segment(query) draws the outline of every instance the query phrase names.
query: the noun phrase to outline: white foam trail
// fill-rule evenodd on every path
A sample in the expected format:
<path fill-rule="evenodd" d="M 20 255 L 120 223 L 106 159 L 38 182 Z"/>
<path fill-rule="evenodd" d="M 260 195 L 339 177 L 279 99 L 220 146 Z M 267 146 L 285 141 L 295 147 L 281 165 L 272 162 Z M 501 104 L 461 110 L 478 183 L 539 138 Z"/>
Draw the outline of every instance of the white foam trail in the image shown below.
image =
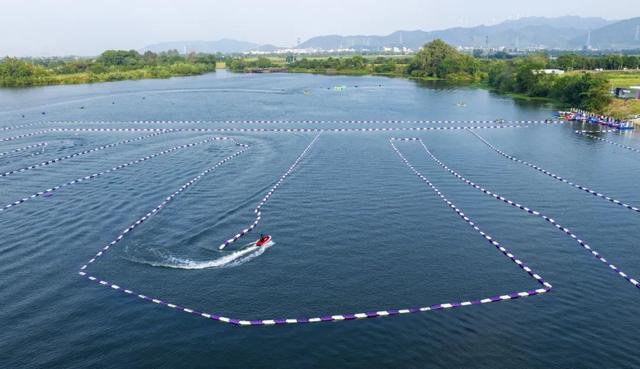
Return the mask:
<path fill-rule="evenodd" d="M 266 245 L 261 247 L 255 246 L 255 243 L 251 243 L 250 246 L 213 260 L 202 260 L 204 261 L 187 259 L 171 256 L 167 257 L 165 261 L 159 262 L 147 262 L 147 264 L 158 267 L 163 267 L 177 269 L 196 270 L 231 267 L 238 266 L 243 264 L 263 254 L 266 249 L 272 246 L 275 242 L 271 242 Z"/>

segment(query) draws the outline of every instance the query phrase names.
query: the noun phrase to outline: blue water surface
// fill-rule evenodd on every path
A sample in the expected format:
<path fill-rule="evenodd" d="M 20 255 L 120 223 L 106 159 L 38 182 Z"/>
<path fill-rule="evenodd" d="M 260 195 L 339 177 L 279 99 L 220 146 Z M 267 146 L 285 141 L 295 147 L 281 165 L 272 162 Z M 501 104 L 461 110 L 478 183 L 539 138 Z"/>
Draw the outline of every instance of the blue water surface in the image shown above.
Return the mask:
<path fill-rule="evenodd" d="M 56 162 L 0 178 L 0 207 L 68 182 L 175 147 L 226 135 L 251 148 L 203 177 L 91 264 L 90 274 L 139 293 L 196 310 L 241 319 L 301 318 L 417 307 L 472 300 L 540 288 L 538 283 L 483 239 L 401 161 L 388 139 L 418 137 L 440 161 L 479 185 L 555 219 L 632 277 L 640 275 L 640 258 L 636 241 L 640 233 L 640 214 L 588 194 L 497 154 L 465 129 L 432 131 L 324 132 L 264 206 L 258 228 L 222 252 L 216 246 L 253 222 L 255 206 L 319 133 L 315 132 L 170 132 Z M 551 224 L 497 200 L 465 184 L 436 164 L 417 141 L 395 143 L 408 160 L 481 228 L 553 285 L 551 293 L 510 301 L 388 318 L 268 327 L 236 327 L 166 308 L 91 282 L 77 274 L 80 268 L 130 225 L 195 176 L 241 148 L 228 139 L 176 150 L 35 198 L 0 212 L 0 368 L 73 367 L 210 367 L 287 368 L 311 367 L 510 368 L 639 368 L 636 348 L 640 291 Z M 489 126 L 495 123 L 339 122 L 355 120 L 543 120 L 553 116 L 550 106 L 515 101 L 481 89 L 375 77 L 322 76 L 298 74 L 242 75 L 220 72 L 196 77 L 21 89 L 0 89 L 0 127 L 33 125 L 0 131 L 0 139 L 56 128 L 372 128 Z M 633 206 L 640 206 L 637 185 L 640 154 L 574 133 L 575 129 L 598 129 L 573 125 L 520 124 L 521 128 L 481 129 L 476 132 L 503 151 Z M 0 153 L 44 142 L 48 144 L 0 156 L 0 172 L 6 172 L 101 146 L 152 134 L 146 131 L 91 131 L 52 131 L 0 142 Z M 634 133 L 599 133 L 602 138 L 640 148 L 640 138 Z M 243 253 L 261 232 L 274 236 L 271 248 Z M 247 120 L 271 120 L 299 122 L 226 122 Z"/>

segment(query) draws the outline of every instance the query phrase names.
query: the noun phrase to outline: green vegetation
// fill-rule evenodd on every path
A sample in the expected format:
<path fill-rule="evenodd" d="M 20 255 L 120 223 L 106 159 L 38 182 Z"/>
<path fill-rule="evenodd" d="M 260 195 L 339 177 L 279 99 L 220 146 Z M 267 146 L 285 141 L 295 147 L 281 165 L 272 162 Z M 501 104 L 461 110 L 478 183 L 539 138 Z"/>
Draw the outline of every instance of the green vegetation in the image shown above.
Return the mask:
<path fill-rule="evenodd" d="M 398 59 L 379 57 L 372 58 L 356 55 L 357 56 L 337 57 L 312 57 L 306 58 L 296 61 L 293 57 L 281 58 L 274 57 L 268 58 L 264 57 L 254 58 L 234 58 L 226 59 L 226 65 L 228 70 L 235 72 L 249 72 L 258 70 L 279 69 L 285 69 L 289 72 L 296 73 L 335 74 L 350 75 L 365 75 L 370 74 L 394 76 L 401 76 L 405 74 L 405 69 L 409 62 L 408 58 L 404 60 Z"/>
<path fill-rule="evenodd" d="M 16 87 L 61 84 L 74 84 L 150 78 L 168 78 L 174 76 L 184 76 L 201 74 L 216 70 L 216 56 L 207 54 L 190 54 L 184 57 L 176 51 L 165 52 L 158 54 L 150 52 L 140 54 L 136 51 L 110 50 L 105 52 L 95 59 L 42 59 L 26 60 L 14 58 L 5 58 L 0 61 L 0 86 L 7 87 Z"/>
<path fill-rule="evenodd" d="M 258 58 L 229 58 L 225 59 L 226 68 L 233 72 L 249 72 L 253 70 L 259 69 L 280 68 L 285 67 L 284 62 L 277 58 L 272 58 L 260 57 Z"/>
<path fill-rule="evenodd" d="M 595 112 L 600 112 L 611 103 L 610 86 L 609 82 L 603 75 L 588 73 L 571 74 L 563 75 L 547 74 L 541 71 L 550 67 L 546 57 L 537 55 L 506 61 L 495 61 L 490 64 L 486 82 L 489 87 L 500 93 L 512 94 L 513 93 L 536 98 L 547 98 L 564 104 L 568 106 L 575 107 Z"/>
<path fill-rule="evenodd" d="M 453 47 L 440 40 L 436 40 L 425 45 L 416 55 L 411 62 L 406 72 L 412 77 L 444 79 L 458 81 L 462 80 L 471 81 L 481 80 L 482 76 L 480 68 L 480 62 L 476 58 L 459 52 Z"/>
<path fill-rule="evenodd" d="M 442 80 L 481 84 L 499 93 L 530 99 L 552 101 L 595 112 L 608 112 L 619 117 L 625 114 L 640 114 L 638 104 L 633 102 L 613 102 L 609 91 L 613 87 L 626 87 L 640 84 L 640 56 L 623 55 L 586 56 L 574 54 L 563 54 L 551 59 L 544 54 L 513 58 L 503 53 L 484 60 L 479 53 L 475 56 L 464 54 L 439 39 L 425 45 L 414 57 L 363 56 L 359 55 L 339 57 L 311 57 L 298 60 L 293 56 L 281 57 L 238 57 L 221 59 L 210 54 L 190 54 L 182 57 L 176 50 L 158 54 L 148 52 L 141 54 L 135 51 L 109 50 L 94 59 L 28 59 L 6 58 L 0 61 L 0 86 L 25 86 L 59 84 L 70 84 L 194 75 L 215 71 L 217 65 L 233 72 L 288 71 L 294 73 L 340 74 L 351 75 L 379 75 L 426 80 Z M 569 72 L 562 75 L 546 73 L 544 69 L 561 69 Z"/>
<path fill-rule="evenodd" d="M 369 57 L 359 56 L 332 58 L 304 58 L 289 64 L 289 72 L 306 72 L 324 74 L 372 75 L 380 75 L 398 77 L 404 77 L 425 80 L 477 81 L 482 80 L 481 62 L 473 57 L 460 53 L 454 48 L 439 39 L 425 45 L 421 51 L 412 57 Z"/>
<path fill-rule="evenodd" d="M 559 56 L 553 63 L 553 66 L 567 71 L 582 70 L 598 70 L 596 69 L 610 70 L 636 69 L 640 68 L 640 56 L 628 55 L 620 55 L 612 54 L 600 56 L 585 56 L 574 54 L 564 54 Z"/>
<path fill-rule="evenodd" d="M 640 71 L 610 71 L 596 72 L 602 75 L 609 80 L 613 87 L 618 87 L 627 88 L 631 86 L 640 86 Z"/>
<path fill-rule="evenodd" d="M 552 60 L 544 54 L 513 58 L 507 58 L 503 55 L 490 59 L 483 59 L 462 53 L 439 39 L 425 45 L 414 57 L 401 59 L 383 58 L 368 59 L 360 56 L 344 58 L 304 59 L 289 63 L 289 71 L 331 74 L 350 74 L 357 75 L 374 74 L 394 76 L 425 80 L 443 80 L 470 83 L 479 83 L 497 92 L 523 98 L 557 102 L 569 106 L 596 112 L 604 112 L 612 102 L 610 91 L 613 85 L 623 87 L 640 83 L 640 71 L 611 71 L 618 69 L 640 67 L 640 57 L 627 55 L 583 56 L 568 53 Z M 571 71 L 563 75 L 545 73 L 544 69 L 561 69 Z"/>
<path fill-rule="evenodd" d="M 306 58 L 293 62 L 289 64 L 289 71 L 299 73 L 334 74 L 359 75 L 367 75 L 404 76 L 406 73 L 406 69 L 411 59 L 409 58 L 400 58 L 378 57 L 368 58 L 357 55 L 356 56 L 335 58 L 331 57 L 327 58 Z"/>
<path fill-rule="evenodd" d="M 612 116 L 619 119 L 624 119 L 631 116 L 640 116 L 640 100 L 630 100 L 614 99 L 609 106 L 604 109 L 604 113 Z M 636 119 L 636 120 L 640 125 L 640 120 Z"/>

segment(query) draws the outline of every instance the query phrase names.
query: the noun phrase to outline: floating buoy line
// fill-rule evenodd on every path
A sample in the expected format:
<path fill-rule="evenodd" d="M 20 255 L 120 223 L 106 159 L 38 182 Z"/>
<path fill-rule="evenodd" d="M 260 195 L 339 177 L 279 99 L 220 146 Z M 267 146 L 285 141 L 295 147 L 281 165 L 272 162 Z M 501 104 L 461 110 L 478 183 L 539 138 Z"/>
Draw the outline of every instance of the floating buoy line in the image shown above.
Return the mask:
<path fill-rule="evenodd" d="M 521 125 L 493 125 L 491 126 L 455 126 L 433 127 L 392 127 L 370 128 L 51 128 L 43 131 L 35 132 L 29 134 L 7 138 L 13 140 L 38 134 L 62 132 L 73 132 L 77 133 L 98 132 L 166 132 L 177 133 L 181 132 L 210 133 L 234 133 L 249 133 L 258 132 L 263 133 L 268 132 L 281 133 L 285 132 L 304 133 L 337 132 L 343 132 L 366 133 L 371 132 L 420 131 L 433 131 L 454 130 L 477 129 L 496 129 L 519 128 L 526 128 L 529 126 Z"/>
<path fill-rule="evenodd" d="M 23 203 L 41 196 L 51 196 L 52 193 L 61 189 L 62 188 L 95 179 L 102 176 L 134 165 L 140 163 L 180 150 L 197 146 L 215 141 L 233 140 L 235 143 L 235 140 L 229 137 L 215 137 L 192 143 L 177 146 L 155 153 L 115 166 L 111 168 L 78 178 L 70 181 L 35 193 L 29 196 L 19 199 L 0 208 L 0 213 Z"/>
<path fill-rule="evenodd" d="M 595 133 L 600 133 L 603 131 L 582 131 L 578 130 L 574 132 L 579 135 L 587 137 L 614 145 L 618 147 L 622 148 L 638 153 L 640 153 L 640 149 L 625 145 L 606 139 L 593 135 Z"/>
<path fill-rule="evenodd" d="M 630 277 L 608 261 L 571 231 L 546 215 L 498 195 L 468 180 L 448 167 L 432 154 L 420 138 L 390 138 L 391 146 L 402 162 L 432 190 L 445 204 L 487 241 L 539 283 L 541 288 L 510 293 L 474 300 L 444 303 L 421 307 L 383 310 L 346 314 L 330 315 L 307 318 L 291 318 L 248 320 L 238 319 L 200 311 L 144 295 L 89 274 L 87 269 L 130 232 L 161 210 L 171 201 L 205 176 L 249 149 L 248 145 L 239 143 L 232 137 L 213 137 L 201 141 L 177 146 L 43 190 L 0 208 L 1 212 L 34 198 L 50 196 L 61 188 L 95 179 L 109 173 L 176 151 L 216 141 L 230 140 L 242 149 L 223 159 L 188 181 L 145 215 L 123 230 L 117 237 L 104 247 L 80 269 L 79 274 L 98 284 L 153 303 L 208 319 L 241 326 L 272 325 L 337 321 L 382 317 L 448 309 L 504 301 L 543 294 L 551 290 L 552 286 L 494 239 L 482 230 L 407 160 L 397 146 L 396 142 L 409 141 L 419 142 L 430 158 L 455 177 L 489 196 L 533 215 L 540 217 L 571 238 L 621 277 L 639 289 L 639 281 Z M 486 126 L 405 127 L 361 128 L 130 128 L 53 128 L 2 139 L 8 141 L 47 133 L 66 132 L 147 132 L 152 134 L 84 151 L 91 152 L 133 141 L 164 133 L 196 132 L 201 133 L 224 132 L 274 132 L 313 133 L 317 134 L 287 170 L 266 193 L 254 210 L 255 218 L 250 225 L 220 245 L 221 249 L 239 239 L 254 229 L 262 218 L 262 209 L 282 183 L 292 174 L 323 132 L 386 132 L 460 130 L 467 130 L 504 157 L 530 167 L 563 182 L 634 211 L 638 209 L 579 185 L 573 183 L 543 169 L 502 152 L 475 132 L 480 129 L 526 128 L 523 124 L 495 124 Z M 242 122 L 253 123 L 267 122 L 340 123 L 448 123 L 474 124 L 495 123 L 494 121 L 220 121 L 232 123 Z M 534 121 L 516 121 L 528 124 L 561 124 L 564 122 Z M 204 123 L 199 121 L 139 121 L 146 123 L 166 122 L 171 123 L 193 122 Z M 639 150 L 593 136 L 597 139 L 639 152 Z M 16 152 L 47 144 L 41 143 L 10 151 Z M 576 133 L 589 136 L 589 132 L 576 130 Z"/>
<path fill-rule="evenodd" d="M 549 124 L 554 125 L 565 124 L 567 121 L 559 120 L 514 120 L 510 121 L 494 120 L 306 120 L 302 119 L 300 120 L 145 120 L 123 121 L 96 120 L 94 121 L 40 121 L 24 124 L 10 126 L 0 127 L 0 131 L 13 130 L 48 124 L 55 125 L 63 125 L 70 124 L 74 125 L 85 124 L 95 125 L 102 124 L 131 124 L 135 125 L 150 124 L 499 124 L 525 124 L 529 125 L 540 124 Z"/>
<path fill-rule="evenodd" d="M 520 159 L 504 152 L 493 145 L 484 138 L 472 130 L 468 131 L 494 151 L 504 157 L 512 161 L 522 164 L 559 181 L 586 192 L 592 195 L 606 200 L 612 203 L 636 212 L 640 212 L 640 208 L 629 205 L 621 201 L 581 185 L 575 183 L 564 178 L 536 165 Z"/>
<path fill-rule="evenodd" d="M 0 131 L 4 131 L 17 129 L 26 128 L 32 127 L 38 125 L 46 124 L 49 122 L 47 121 L 37 121 L 39 122 L 35 122 L 24 124 L 9 126 L 0 127 Z"/>
<path fill-rule="evenodd" d="M 254 210 L 255 218 L 251 224 L 233 237 L 227 240 L 219 246 L 220 251 L 227 246 L 235 242 L 242 237 L 253 230 L 258 224 L 262 216 L 261 208 L 266 204 L 277 189 L 286 179 L 297 166 L 306 154 L 316 142 L 322 133 L 321 131 L 303 151 L 286 171 L 270 189 L 261 200 Z"/>
<path fill-rule="evenodd" d="M 157 136 L 168 132 L 164 131 L 159 131 L 151 134 L 130 139 L 123 140 L 115 143 L 108 144 L 74 153 L 63 156 L 56 158 L 47 160 L 37 164 L 32 165 L 18 169 L 11 170 L 3 173 L 0 173 L 0 177 L 4 177 L 18 173 L 24 172 L 30 170 L 60 162 L 69 159 L 81 156 L 87 154 L 115 147 L 126 144 L 140 141 L 149 138 Z"/>
<path fill-rule="evenodd" d="M 312 124 L 432 124 L 489 124 L 489 126 L 429 127 L 399 127 L 365 128 L 52 128 L 11 137 L 0 138 L 0 142 L 11 141 L 48 133 L 57 132 L 134 132 L 140 131 L 149 132 L 163 130 L 170 132 L 302 132 L 379 132 L 400 130 L 407 131 L 421 131 L 459 129 L 512 128 L 525 127 L 529 125 L 543 124 L 548 125 L 561 125 L 566 121 L 530 120 L 499 121 L 495 120 L 221 120 L 217 121 L 185 120 L 174 121 L 170 120 L 146 120 L 144 121 L 41 121 L 14 126 L 0 127 L 0 131 L 4 131 L 31 127 L 44 124 L 74 125 L 85 124 L 293 124 L 297 123 Z"/>
<path fill-rule="evenodd" d="M 35 148 L 41 147 L 45 147 L 49 144 L 46 142 L 42 142 L 37 144 L 29 145 L 8 151 L 0 153 L 0 157 L 24 151 Z"/>
<path fill-rule="evenodd" d="M 581 239 L 569 229 L 561 225 L 552 218 L 545 215 L 540 212 L 508 199 L 479 185 L 467 179 L 452 169 L 447 166 L 441 161 L 431 152 L 420 138 L 411 138 L 406 140 L 419 142 L 429 158 L 442 168 L 458 179 L 470 186 L 497 200 L 526 212 L 531 215 L 542 218 L 547 222 L 551 224 L 558 230 L 572 239 L 593 256 L 604 264 L 618 275 L 640 290 L 640 281 L 630 277 L 616 266 L 612 264 L 602 256 L 602 255 Z"/>
<path fill-rule="evenodd" d="M 96 120 L 98 121 L 52 121 L 37 123 L 62 124 L 132 124 L 136 125 L 145 124 L 297 124 L 395 124 L 499 124 L 563 124 L 567 122 L 560 120 L 504 120 L 500 119 L 494 120 L 303 120 L 290 119 L 292 120 L 144 120 L 122 121 Z"/>
<path fill-rule="evenodd" d="M 84 277 L 98 284 L 121 292 L 127 295 L 180 311 L 208 319 L 241 326 L 272 325 L 340 321 L 391 316 L 431 311 L 504 301 L 542 294 L 551 290 L 552 286 L 490 236 L 481 230 L 459 209 L 448 200 L 444 196 L 437 188 L 428 182 L 433 191 L 485 239 L 537 281 L 542 287 L 538 289 L 511 293 L 475 300 L 445 303 L 421 307 L 400 309 L 393 309 L 349 314 L 331 315 L 306 318 L 289 318 L 248 320 L 238 319 L 200 311 L 141 294 L 106 280 L 101 279 L 88 273 L 89 266 L 125 237 L 139 225 L 164 208 L 166 204 L 203 177 L 227 161 L 239 155 L 244 149 L 217 163 L 212 167 L 204 171 L 180 187 L 145 215 L 123 230 L 117 237 L 104 247 L 80 269 L 79 274 Z M 308 151 L 320 137 L 319 133 L 314 138 L 276 183 L 266 194 L 254 211 L 256 215 L 256 219 L 252 225 L 256 225 L 261 213 L 260 209 L 269 199 L 282 183 L 294 170 Z M 396 151 L 409 167 L 422 178 L 427 179 L 416 171 L 397 149 Z M 242 232 L 223 244 L 230 244 L 241 237 Z"/>
<path fill-rule="evenodd" d="M 55 131 L 52 129 L 47 129 L 45 130 L 44 130 L 33 132 L 28 133 L 15 136 L 12 137 L 0 138 L 0 142 L 4 142 L 16 140 L 20 139 L 34 136 L 49 133 Z"/>
<path fill-rule="evenodd" d="M 128 162 L 119 165 L 111 168 L 82 177 L 73 180 L 38 192 L 26 197 L 19 199 L 0 208 L 0 212 L 4 211 L 21 204 L 31 199 L 39 197 L 43 195 L 50 196 L 53 192 L 65 187 L 100 177 L 104 175 L 154 158 L 174 151 L 195 146 L 210 141 L 206 140 L 200 142 L 178 146 Z M 94 132 L 156 132 L 165 133 L 188 132 L 197 132 L 204 133 L 217 132 L 217 129 L 205 128 L 181 128 L 177 129 L 171 128 L 52 128 L 42 131 L 36 132 L 37 134 L 67 132 L 81 133 Z M 388 128 L 338 129 L 286 129 L 266 130 L 270 132 L 288 132 L 305 133 L 312 132 L 316 133 L 325 132 L 370 132 L 393 131 L 398 130 L 403 131 L 409 128 Z M 528 126 L 515 126 L 497 125 L 499 126 L 487 127 L 482 126 L 474 127 L 421 127 L 420 130 L 459 130 L 468 128 L 485 129 L 493 128 L 497 129 L 510 128 L 525 128 Z M 244 129 L 225 129 L 225 131 L 236 132 L 248 132 Z M 23 135 L 10 138 L 15 139 L 23 137 L 31 136 L 32 134 Z M 264 132 L 266 129 L 255 129 L 259 132 Z"/>
<path fill-rule="evenodd" d="M 217 137 L 207 141 L 208 142 L 215 140 L 230 140 L 236 145 L 241 147 L 241 150 L 237 151 L 221 160 L 211 167 L 208 168 L 184 184 L 177 190 L 167 197 L 158 205 L 142 217 L 121 232 L 118 237 L 117 237 L 104 247 L 91 259 L 87 263 L 81 267 L 79 274 L 88 278 L 88 279 L 96 282 L 97 278 L 87 274 L 85 270 L 114 245 L 121 241 L 125 236 L 128 233 L 148 219 L 163 209 L 173 199 L 202 178 L 227 162 L 242 154 L 249 149 L 249 145 L 239 143 L 235 139 L 226 137 Z M 104 284 L 102 280 L 99 284 Z M 115 288 L 115 284 L 111 286 Z M 142 294 L 138 296 L 142 298 Z"/>

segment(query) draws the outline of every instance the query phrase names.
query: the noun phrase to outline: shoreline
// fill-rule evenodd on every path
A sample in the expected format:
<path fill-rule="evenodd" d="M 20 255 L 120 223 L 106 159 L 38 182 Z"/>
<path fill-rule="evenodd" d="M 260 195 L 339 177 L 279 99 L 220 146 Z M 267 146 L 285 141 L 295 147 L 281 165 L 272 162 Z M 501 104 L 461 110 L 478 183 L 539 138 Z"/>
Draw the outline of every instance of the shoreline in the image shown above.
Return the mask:
<path fill-rule="evenodd" d="M 200 72 L 180 73 L 174 73 L 158 75 L 150 74 L 149 70 L 139 69 L 135 70 L 100 74 L 81 73 L 66 75 L 54 75 L 44 80 L 28 85 L 0 86 L 0 88 L 9 90 L 53 86 L 85 85 L 113 82 L 148 80 L 198 76 L 214 73 L 218 70 L 224 70 L 229 73 L 238 74 L 252 74 L 247 72 L 232 71 L 220 62 L 215 69 Z M 516 100 L 541 103 L 552 104 L 556 109 L 565 106 L 559 101 L 550 97 L 535 97 L 520 93 L 502 93 L 488 86 L 485 82 L 466 79 L 448 79 L 432 77 L 422 77 L 410 76 L 399 73 L 377 73 L 364 70 L 349 70 L 343 71 L 333 70 L 332 72 L 294 68 L 280 70 L 272 73 L 295 74 L 304 74 L 330 76 L 339 76 L 362 77 L 366 76 L 392 78 L 399 78 L 417 82 L 439 82 L 456 84 L 461 86 L 481 88 L 504 97 L 508 97 Z M 605 110 L 605 114 L 621 118 L 631 115 L 640 115 L 640 101 L 614 99 Z M 640 124 L 640 120 L 635 119 L 636 124 Z"/>
<path fill-rule="evenodd" d="M 175 77 L 184 77 L 199 76 L 216 72 L 216 69 L 201 72 L 187 73 L 175 73 L 156 75 L 150 74 L 144 69 L 119 72 L 113 72 L 102 74 L 81 73 L 65 75 L 52 75 L 29 84 L 13 85 L 0 85 L 0 89 L 15 89 L 32 88 L 54 86 L 85 85 L 114 82 L 127 81 L 146 80 L 169 79 Z"/>
<path fill-rule="evenodd" d="M 291 69 L 281 73 L 308 74 L 330 76 L 352 76 L 356 77 L 367 76 L 394 78 L 400 78 L 412 81 L 421 82 L 439 82 L 455 84 L 466 87 L 474 87 L 484 89 L 499 95 L 522 101 L 550 104 L 559 109 L 571 107 L 552 97 L 544 97 L 530 96 L 522 93 L 510 92 L 504 93 L 498 91 L 490 86 L 486 82 L 466 79 L 447 79 L 432 77 L 421 77 L 409 76 L 397 73 L 378 73 L 366 71 L 337 71 L 330 73 L 315 70 Z M 622 100 L 613 98 L 611 102 L 604 110 L 604 114 L 613 116 L 619 119 L 630 119 L 628 116 L 633 115 L 640 115 L 640 100 Z M 632 119 L 636 124 L 640 125 L 640 119 Z M 228 72 L 242 74 L 246 72 L 236 72 L 230 71 Z"/>

